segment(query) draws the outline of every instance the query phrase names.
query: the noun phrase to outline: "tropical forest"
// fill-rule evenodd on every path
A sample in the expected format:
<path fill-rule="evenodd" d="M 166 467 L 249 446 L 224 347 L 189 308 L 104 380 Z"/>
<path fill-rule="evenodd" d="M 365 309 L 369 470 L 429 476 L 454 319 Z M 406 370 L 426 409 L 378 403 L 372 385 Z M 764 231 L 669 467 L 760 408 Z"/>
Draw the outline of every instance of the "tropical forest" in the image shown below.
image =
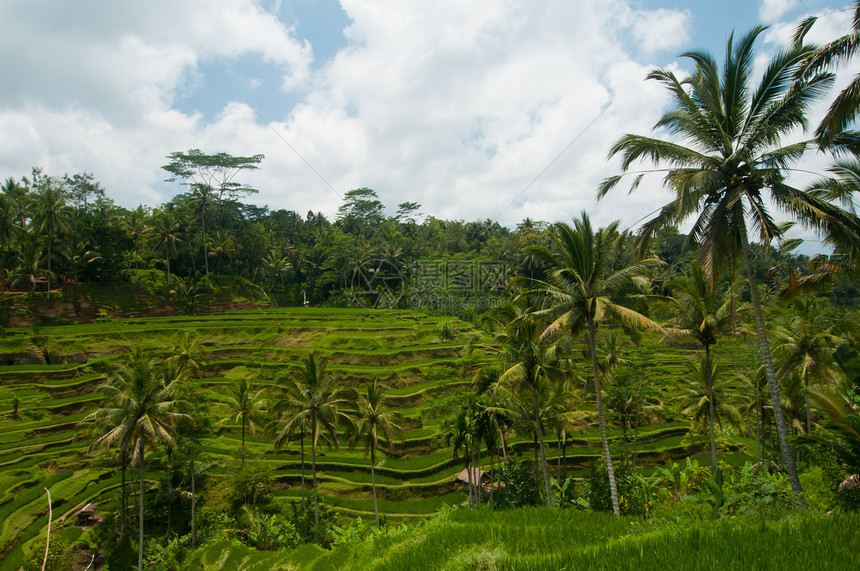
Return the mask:
<path fill-rule="evenodd" d="M 645 184 L 662 185 L 667 197 L 638 227 L 596 223 L 588 212 L 559 213 L 559 220 L 523 220 L 512 229 L 490 220 L 445 220 L 424 213 L 417 197 L 386 205 L 371 187 L 349 190 L 335 216 L 254 206 L 247 174 L 267 166 L 263 154 L 233 155 L 214 149 L 164 150 L 163 175 L 178 192 L 166 203 L 129 209 L 115 205 L 94 172 L 53 173 L 37 166 L 27 173 L 7 173 L 0 192 L 0 570 L 546 569 L 855 569 L 860 561 L 860 217 L 860 133 L 853 130 L 860 103 L 860 75 L 839 89 L 834 71 L 854 58 L 860 39 L 860 3 L 851 33 L 819 45 L 805 40 L 815 18 L 798 23 L 792 39 L 763 64 L 755 59 L 762 27 L 730 35 L 723 60 L 695 50 L 682 55 L 691 72 L 654 68 L 646 78 L 672 97 L 652 133 L 628 133 L 603 152 L 621 168 L 591 191 L 598 205 L 619 201 Z M 809 154 L 829 161 L 810 186 L 791 184 L 791 168 Z M 809 119 L 812 105 L 829 109 L 821 122 Z M 821 240 L 814 253 L 804 246 L 803 235 Z"/>

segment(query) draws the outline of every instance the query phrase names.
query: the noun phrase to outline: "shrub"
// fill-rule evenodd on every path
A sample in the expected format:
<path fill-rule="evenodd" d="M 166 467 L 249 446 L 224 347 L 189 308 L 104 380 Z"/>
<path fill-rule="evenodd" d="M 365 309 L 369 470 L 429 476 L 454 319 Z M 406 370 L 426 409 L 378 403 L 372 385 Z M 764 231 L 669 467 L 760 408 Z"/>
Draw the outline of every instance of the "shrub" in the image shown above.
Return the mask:
<path fill-rule="evenodd" d="M 510 460 L 503 463 L 498 471 L 497 480 L 501 487 L 494 495 L 494 500 L 498 508 L 502 509 L 529 506 L 536 506 L 542 504 L 540 492 L 540 481 L 531 464 L 525 460 L 518 462 Z"/>
<path fill-rule="evenodd" d="M 451 340 L 455 337 L 457 332 L 453 321 L 449 320 L 438 323 L 437 328 L 438 334 L 441 340 Z"/>
<path fill-rule="evenodd" d="M 44 568 L 47 571 L 66 571 L 74 568 L 76 557 L 76 553 L 72 545 L 57 533 L 52 533 L 47 561 Z M 41 570 L 44 559 L 45 549 L 45 542 L 42 541 L 35 544 L 33 548 L 25 557 L 22 569 L 25 571 L 37 571 Z"/>
<path fill-rule="evenodd" d="M 645 498 L 646 491 L 643 485 L 637 480 L 626 466 L 620 464 L 615 466 L 615 473 L 619 504 L 621 515 L 632 515 L 643 516 L 647 515 L 648 505 Z M 594 511 L 612 511 L 611 494 L 608 475 L 605 463 L 601 462 L 593 465 L 586 479 L 586 495 L 590 508 Z"/>

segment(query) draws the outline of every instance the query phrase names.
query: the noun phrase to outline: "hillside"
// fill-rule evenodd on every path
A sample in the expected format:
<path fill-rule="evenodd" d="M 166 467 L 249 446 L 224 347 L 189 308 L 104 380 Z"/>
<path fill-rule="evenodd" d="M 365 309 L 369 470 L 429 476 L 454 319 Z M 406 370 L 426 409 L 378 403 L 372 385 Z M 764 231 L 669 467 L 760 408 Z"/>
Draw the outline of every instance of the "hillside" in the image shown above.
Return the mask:
<path fill-rule="evenodd" d="M 391 400 L 403 416 L 404 439 L 389 456 L 378 461 L 377 482 L 381 510 L 394 520 L 427 516 L 446 504 L 461 504 L 466 498 L 453 479 L 463 465 L 444 444 L 439 424 L 470 384 L 463 372 L 481 352 L 463 357 L 463 347 L 471 340 L 486 339 L 484 334 L 467 324 L 414 312 L 343 309 L 295 308 L 230 312 L 184 317 L 102 319 L 92 324 L 8 329 L 0 341 L 0 462 L 0 554 L 10 562 L 20 561 L 22 547 L 42 532 L 47 520 L 43 487 L 51 489 L 55 517 L 71 521 L 75 513 L 91 501 L 107 512 L 118 506 L 119 471 L 115 466 L 116 451 L 86 454 L 93 437 L 84 434 L 79 423 L 101 398 L 96 389 L 135 347 L 154 357 L 170 357 L 186 331 L 196 335 L 200 373 L 193 383 L 198 392 L 215 402 L 223 399 L 231 379 L 250 371 L 264 388 L 274 389 L 278 378 L 289 375 L 289 365 L 313 352 L 331 358 L 331 367 L 345 385 L 355 387 L 376 377 L 390 388 Z M 368 461 L 361 449 L 343 446 L 336 450 L 323 447 L 318 458 L 321 501 L 345 514 L 370 516 L 372 508 Z M 275 479 L 275 500 L 299 500 L 301 467 L 298 442 L 275 454 L 270 436 L 247 436 L 247 461 L 258 469 L 272 472 Z M 664 422 L 642 429 L 638 452 L 642 461 L 654 463 L 684 456 L 690 451 L 681 443 L 687 422 Z M 205 433 L 200 442 L 213 478 L 228 474 L 238 466 L 241 439 L 238 425 Z M 583 475 L 589 463 L 600 455 L 597 428 L 589 425 L 561 451 L 554 436 L 547 436 L 550 458 L 555 464 L 562 453 L 574 475 Z M 669 399 L 689 353 L 660 345 L 657 353 L 649 356 L 652 389 Z M 529 437 L 511 436 L 511 451 L 531 455 L 534 445 Z M 156 455 L 146 470 L 154 492 L 163 473 Z M 71 525 L 63 533 L 75 541 L 85 532 Z"/>

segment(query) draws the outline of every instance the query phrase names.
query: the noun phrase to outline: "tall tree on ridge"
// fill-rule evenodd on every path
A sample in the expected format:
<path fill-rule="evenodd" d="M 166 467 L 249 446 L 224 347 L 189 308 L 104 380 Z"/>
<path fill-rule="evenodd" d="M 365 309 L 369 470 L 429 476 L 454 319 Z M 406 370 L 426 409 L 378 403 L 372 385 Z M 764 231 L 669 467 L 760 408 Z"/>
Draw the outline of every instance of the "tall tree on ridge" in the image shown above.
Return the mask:
<path fill-rule="evenodd" d="M 806 111 L 834 81 L 831 73 L 820 73 L 798 78 L 798 72 L 814 49 L 796 44 L 775 54 L 756 86 L 752 77 L 755 39 L 766 29 L 758 26 L 737 41 L 730 36 L 722 75 L 715 60 L 705 52 L 689 52 L 683 55 L 694 62 L 697 70 L 681 81 L 669 70 L 655 69 L 647 77 L 663 84 L 671 93 L 675 104 L 655 125 L 683 139 L 677 142 L 630 134 L 624 136 L 610 149 L 609 156 L 621 155 L 623 172 L 638 160 L 649 159 L 658 166 L 669 165 L 663 182 L 676 197 L 642 228 L 641 236 L 644 242 L 665 226 L 676 225 L 696 216 L 688 237 L 699 244 L 699 259 L 711 284 L 717 281 L 725 264 L 740 252 L 745 260 L 761 355 L 765 365 L 782 455 L 798 508 L 805 506 L 785 422 L 755 272 L 747 225 L 751 223 L 765 245 L 782 234 L 769 212 L 771 202 L 796 218 L 804 225 L 834 236 L 860 235 L 860 220 L 836 206 L 819 193 L 805 193 L 785 183 L 785 173 L 790 164 L 818 145 L 811 139 L 780 146 L 782 137 L 806 126 Z M 603 198 L 627 172 L 606 179 L 600 186 L 597 197 Z M 634 190 L 644 175 L 639 174 L 633 186 Z"/>
<path fill-rule="evenodd" d="M 228 415 L 220 424 L 224 424 L 241 421 L 241 465 L 244 470 L 245 463 L 245 448 L 246 430 L 250 430 L 252 435 L 256 434 L 257 429 L 263 425 L 262 416 L 262 410 L 267 403 L 263 391 L 254 392 L 252 380 L 244 375 L 239 378 L 229 387 L 225 404 Z"/>
<path fill-rule="evenodd" d="M 174 412 L 175 394 L 181 378 L 170 378 L 165 376 L 172 368 L 163 366 L 145 357 L 138 348 L 132 354 L 130 363 L 115 374 L 101 389 L 105 396 L 105 404 L 85 418 L 84 422 L 93 422 L 97 428 L 102 428 L 107 432 L 92 444 L 91 448 L 107 445 L 118 444 L 123 458 L 130 452 L 138 463 L 140 480 L 138 569 L 143 570 L 144 522 L 143 492 L 144 488 L 144 450 L 147 445 L 155 445 L 159 440 L 174 446 L 176 434 L 172 426 L 179 418 L 191 419 L 187 415 Z"/>
<path fill-rule="evenodd" d="M 222 201 L 226 198 L 234 199 L 241 195 L 257 193 L 256 189 L 240 184 L 234 180 L 241 171 L 258 170 L 258 164 L 265 158 L 263 153 L 247 157 L 236 157 L 223 152 L 206 156 L 200 149 L 191 149 L 185 153 L 179 151 L 170 153 L 167 157 L 171 161 L 161 168 L 172 175 L 165 181 L 170 182 L 181 179 L 190 187 L 192 203 L 196 212 L 200 216 L 202 233 L 202 245 L 207 284 L 209 279 L 206 231 L 206 217 L 213 203 Z"/>
<path fill-rule="evenodd" d="M 708 393 L 710 442 L 713 473 L 718 469 L 714 425 L 716 415 L 712 381 L 711 376 L 712 371 L 710 347 L 717 343 L 717 334 L 730 330 L 732 322 L 732 312 L 731 299 L 716 292 L 707 279 L 703 269 L 698 266 L 692 266 L 688 274 L 672 281 L 672 296 L 664 299 L 671 313 L 670 322 L 665 327 L 669 333 L 675 331 L 693 336 L 704 351 L 704 361 L 701 370 L 704 374 Z"/>
<path fill-rule="evenodd" d="M 60 236 L 68 232 L 70 228 L 70 218 L 67 211 L 64 194 L 58 182 L 49 177 L 40 177 L 39 191 L 34 194 L 34 211 L 32 219 L 34 231 L 46 241 L 47 281 L 46 299 L 50 299 L 52 271 L 52 245 Z"/>
<path fill-rule="evenodd" d="M 403 439 L 403 430 L 397 422 L 400 416 L 398 412 L 393 410 L 388 410 L 386 390 L 378 384 L 378 378 L 367 384 L 363 392 L 358 392 L 356 399 L 356 413 L 354 421 L 354 427 L 353 442 L 360 440 L 364 441 L 364 451 L 365 455 L 370 451 L 372 493 L 373 497 L 376 526 L 380 527 L 375 480 L 376 451 L 381 437 L 391 450 L 394 446 L 394 436 L 398 435 Z"/>
<path fill-rule="evenodd" d="M 152 247 L 163 252 L 166 267 L 167 285 L 170 286 L 170 258 L 177 255 L 177 244 L 182 242 L 182 236 L 179 223 L 177 222 L 173 213 L 168 211 L 162 211 L 153 216 L 153 224 L 150 228 L 149 241 Z"/>
<path fill-rule="evenodd" d="M 276 450 L 281 448 L 296 434 L 308 426 L 310 427 L 315 525 L 319 527 L 319 514 L 316 460 L 316 450 L 321 438 L 335 447 L 339 446 L 338 427 L 343 424 L 350 425 L 352 420 L 345 410 L 354 404 L 353 390 L 336 387 L 336 377 L 327 371 L 328 358 L 323 358 L 317 361 L 315 355 L 311 355 L 301 359 L 301 364 L 296 367 L 294 377 L 286 383 L 287 397 L 275 404 L 275 409 L 285 411 L 286 422 L 276 437 L 274 444 Z"/>
<path fill-rule="evenodd" d="M 548 308 L 533 312 L 535 316 L 552 320 L 542 336 L 568 333 L 574 338 L 584 330 L 592 362 L 592 373 L 596 396 L 598 419 L 614 514 L 621 516 L 614 470 L 607 435 L 596 340 L 598 326 L 611 317 L 619 319 L 624 326 L 648 329 L 659 329 L 658 325 L 639 313 L 620 304 L 618 300 L 636 286 L 645 284 L 643 273 L 661 267 L 662 261 L 652 258 L 633 263 L 617 270 L 613 268 L 618 232 L 618 222 L 593 232 L 589 217 L 584 211 L 579 219 L 575 219 L 573 227 L 565 223 L 556 223 L 550 229 L 551 247 L 539 246 L 532 247 L 548 269 L 546 282 L 533 281 L 534 291 L 545 298 Z"/>
<path fill-rule="evenodd" d="M 828 322 L 822 311 L 822 305 L 826 300 L 806 299 L 795 301 L 793 308 L 795 313 L 787 319 L 778 321 L 773 329 L 774 343 L 774 356 L 782 363 L 781 372 L 784 375 L 794 369 L 798 369 L 804 385 L 806 428 L 806 435 L 811 434 L 810 380 L 821 382 L 827 377 L 840 376 L 839 370 L 834 361 L 835 348 L 845 341 L 834 332 L 834 325 Z"/>

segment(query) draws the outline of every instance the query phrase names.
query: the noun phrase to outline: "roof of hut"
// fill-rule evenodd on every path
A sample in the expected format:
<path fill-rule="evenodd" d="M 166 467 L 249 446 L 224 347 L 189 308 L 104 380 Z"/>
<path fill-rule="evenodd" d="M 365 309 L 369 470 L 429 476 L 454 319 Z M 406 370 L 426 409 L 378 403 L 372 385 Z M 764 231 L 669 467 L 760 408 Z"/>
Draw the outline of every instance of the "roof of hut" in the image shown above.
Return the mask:
<path fill-rule="evenodd" d="M 471 479 L 472 482 L 481 482 L 485 477 L 489 477 L 489 474 L 483 471 L 478 468 L 470 467 L 472 468 L 464 468 L 462 472 L 458 475 L 456 479 L 464 482 L 469 483 L 470 481 L 469 475 L 471 474 L 472 478 Z"/>

